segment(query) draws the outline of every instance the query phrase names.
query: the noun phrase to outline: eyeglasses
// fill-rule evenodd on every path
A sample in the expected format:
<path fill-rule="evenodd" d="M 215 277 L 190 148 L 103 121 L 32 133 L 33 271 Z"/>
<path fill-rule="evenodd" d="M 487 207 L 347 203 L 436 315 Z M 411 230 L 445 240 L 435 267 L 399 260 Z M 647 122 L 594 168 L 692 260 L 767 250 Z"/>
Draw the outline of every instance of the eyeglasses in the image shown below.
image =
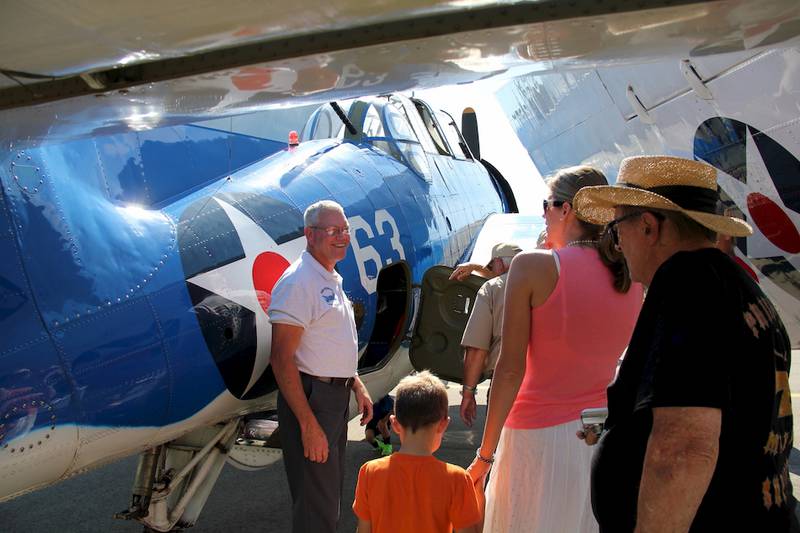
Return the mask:
<path fill-rule="evenodd" d="M 565 201 L 553 200 L 551 201 L 547 199 L 543 200 L 543 212 L 545 212 L 546 213 L 548 208 L 551 207 L 559 207 L 566 203 Z"/>
<path fill-rule="evenodd" d="M 333 226 L 322 227 L 318 226 L 310 226 L 311 228 L 320 230 L 324 232 L 328 237 L 333 237 L 337 235 L 350 235 L 350 227 L 348 226 L 341 227 Z"/>
<path fill-rule="evenodd" d="M 615 247 L 619 246 L 618 224 L 626 220 L 643 215 L 643 214 L 648 213 L 652 214 L 659 222 L 663 221 L 665 217 L 661 213 L 657 213 L 652 211 L 635 211 L 614 219 L 607 224 L 605 231 L 611 233 L 612 242 Z"/>

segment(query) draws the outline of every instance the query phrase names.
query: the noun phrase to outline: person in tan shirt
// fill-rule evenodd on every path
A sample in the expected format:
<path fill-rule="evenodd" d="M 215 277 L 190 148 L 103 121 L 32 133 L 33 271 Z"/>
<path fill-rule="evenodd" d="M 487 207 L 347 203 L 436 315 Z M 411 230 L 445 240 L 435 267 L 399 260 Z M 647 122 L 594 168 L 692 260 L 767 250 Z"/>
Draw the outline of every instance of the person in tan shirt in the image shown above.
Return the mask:
<path fill-rule="evenodd" d="M 495 277 L 485 282 L 479 291 L 464 332 L 461 343 L 465 349 L 463 382 L 461 394 L 460 416 L 467 426 L 471 427 L 475 420 L 477 408 L 476 399 L 477 385 L 484 373 L 493 370 L 499 356 L 503 317 L 503 311 L 506 275 L 514 256 L 522 250 L 514 243 L 498 243 L 492 248 L 491 259 L 485 268 Z"/>

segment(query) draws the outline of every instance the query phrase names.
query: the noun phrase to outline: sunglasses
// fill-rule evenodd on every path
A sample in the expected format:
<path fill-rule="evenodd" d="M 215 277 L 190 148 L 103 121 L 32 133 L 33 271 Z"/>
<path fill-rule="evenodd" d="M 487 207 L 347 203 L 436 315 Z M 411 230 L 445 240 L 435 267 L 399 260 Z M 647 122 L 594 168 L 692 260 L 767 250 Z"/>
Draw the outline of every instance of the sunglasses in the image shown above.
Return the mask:
<path fill-rule="evenodd" d="M 566 203 L 565 201 L 561 201 L 555 200 L 551 201 L 547 199 L 543 200 L 543 212 L 545 212 L 546 213 L 549 207 L 559 207 Z"/>
<path fill-rule="evenodd" d="M 651 211 L 635 211 L 614 219 L 607 224 L 605 231 L 610 233 L 614 247 L 618 247 L 619 243 L 618 224 L 626 220 L 636 217 L 638 217 L 646 213 L 650 213 L 652 215 L 660 222 L 664 220 L 664 215 Z"/>
<path fill-rule="evenodd" d="M 350 227 L 348 226 L 341 227 L 333 226 L 322 227 L 318 226 L 309 226 L 312 228 L 317 229 L 322 231 L 329 237 L 333 237 L 337 235 L 350 235 Z"/>

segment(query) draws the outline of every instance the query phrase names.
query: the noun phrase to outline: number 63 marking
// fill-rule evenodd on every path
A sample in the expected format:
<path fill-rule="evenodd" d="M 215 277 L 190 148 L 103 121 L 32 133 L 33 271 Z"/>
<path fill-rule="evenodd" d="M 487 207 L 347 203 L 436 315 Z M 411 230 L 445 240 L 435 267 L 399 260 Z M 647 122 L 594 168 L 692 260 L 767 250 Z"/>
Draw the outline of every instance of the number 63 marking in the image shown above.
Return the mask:
<path fill-rule="evenodd" d="M 375 239 L 375 233 L 370 225 L 359 215 L 348 218 L 353 237 L 351 243 L 362 285 L 369 295 L 377 290 L 377 276 L 384 263 L 378 251 L 370 244 L 362 245 L 356 236 L 358 230 L 362 230 L 370 240 Z M 375 212 L 375 229 L 378 235 L 386 235 L 386 230 L 390 230 L 390 241 L 393 251 L 398 254 L 400 260 L 405 260 L 405 254 L 400 239 L 398 227 L 392 215 L 384 208 Z M 372 262 L 375 267 L 375 275 L 371 276 L 367 274 L 366 266 L 367 262 Z M 389 265 L 394 261 L 390 256 L 384 264 Z"/>

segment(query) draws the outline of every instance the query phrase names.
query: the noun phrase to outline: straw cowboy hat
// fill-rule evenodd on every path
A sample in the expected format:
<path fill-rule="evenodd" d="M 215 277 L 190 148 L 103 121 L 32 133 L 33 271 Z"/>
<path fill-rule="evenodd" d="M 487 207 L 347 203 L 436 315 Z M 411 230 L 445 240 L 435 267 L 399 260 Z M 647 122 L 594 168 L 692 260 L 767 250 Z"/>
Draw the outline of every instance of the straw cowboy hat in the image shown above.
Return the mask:
<path fill-rule="evenodd" d="M 669 210 L 681 212 L 705 227 L 722 234 L 737 237 L 749 236 L 754 232 L 747 223 L 737 218 L 717 214 L 718 193 L 715 169 L 704 163 L 670 156 L 638 156 L 625 158 L 620 166 L 616 184 L 612 186 L 595 186 L 582 188 L 574 198 L 573 206 L 580 218 L 595 224 L 607 224 L 614 219 L 616 206 L 625 206 Z"/>

